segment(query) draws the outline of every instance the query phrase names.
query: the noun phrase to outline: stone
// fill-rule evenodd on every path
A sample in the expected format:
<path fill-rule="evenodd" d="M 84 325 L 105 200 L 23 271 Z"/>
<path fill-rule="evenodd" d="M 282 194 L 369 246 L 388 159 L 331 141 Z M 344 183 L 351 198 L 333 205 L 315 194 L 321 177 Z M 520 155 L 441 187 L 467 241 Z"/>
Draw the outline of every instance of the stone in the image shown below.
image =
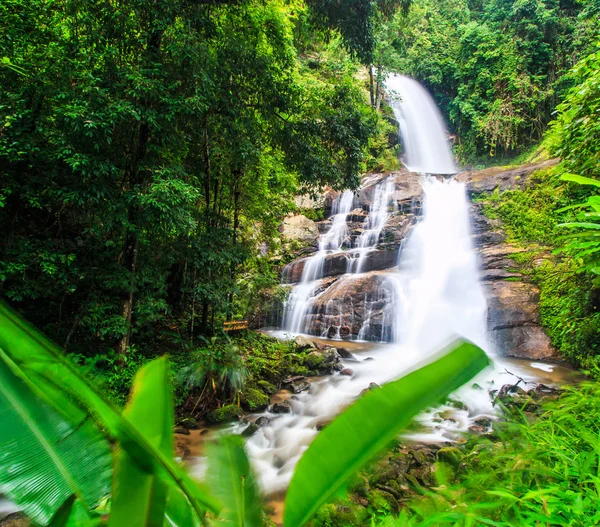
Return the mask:
<path fill-rule="evenodd" d="M 242 433 L 241 435 L 244 437 L 250 437 L 254 435 L 259 429 L 260 427 L 255 423 L 250 423 L 247 427 Z"/>
<path fill-rule="evenodd" d="M 197 422 L 195 418 L 191 417 L 187 417 L 178 422 L 179 426 L 188 429 L 196 429 L 197 427 Z"/>
<path fill-rule="evenodd" d="M 230 421 L 237 419 L 243 415 L 242 409 L 236 405 L 230 404 L 217 409 L 216 409 L 209 413 L 206 417 L 209 422 L 214 423 L 220 423 Z"/>
<path fill-rule="evenodd" d="M 443 447 L 438 450 L 436 456 L 438 461 L 444 462 L 454 467 L 458 467 L 463 459 L 463 453 L 459 448 L 455 447 Z"/>
<path fill-rule="evenodd" d="M 342 347 L 338 347 L 339 348 L 336 348 L 337 352 L 343 359 L 351 361 L 357 361 L 356 357 L 346 348 Z"/>
<path fill-rule="evenodd" d="M 14 512 L 1 519 L 0 520 L 0 527 L 29 527 L 31 524 L 30 520 L 27 517 L 23 512 Z"/>
<path fill-rule="evenodd" d="M 294 341 L 297 351 L 300 351 L 298 352 L 309 350 L 316 349 L 314 342 L 300 335 L 294 339 Z"/>
<path fill-rule="evenodd" d="M 330 347 L 332 348 L 326 348 L 322 350 L 316 350 L 311 352 L 305 356 L 304 363 L 309 370 L 321 375 L 331 375 L 341 360 L 336 348 Z"/>
<path fill-rule="evenodd" d="M 349 376 L 353 376 L 353 370 L 349 368 L 344 368 L 340 372 L 339 371 L 340 375 Z"/>
<path fill-rule="evenodd" d="M 261 416 L 256 419 L 255 424 L 261 428 L 269 425 L 271 421 L 271 419 L 265 416 Z"/>
<path fill-rule="evenodd" d="M 490 193 L 497 189 L 501 191 L 513 188 L 518 188 L 523 187 L 527 180 L 527 177 L 537 170 L 550 167 L 556 165 L 559 160 L 555 158 L 539 163 L 534 163 L 507 170 L 502 167 L 493 167 L 488 169 L 477 171 L 468 171 L 458 174 L 455 179 L 458 181 L 466 183 L 467 191 L 471 194 Z"/>
<path fill-rule="evenodd" d="M 290 391 L 295 394 L 298 394 L 309 389 L 311 384 L 307 381 L 305 376 L 299 376 L 301 375 L 295 376 L 283 380 L 281 384 L 282 388 L 286 389 Z"/>
<path fill-rule="evenodd" d="M 316 240 L 318 234 L 318 230 L 315 222 L 309 219 L 305 215 L 300 214 L 288 216 L 284 219 L 281 230 L 284 240 L 289 241 L 312 242 Z"/>
<path fill-rule="evenodd" d="M 274 413 L 291 413 L 291 404 L 289 401 L 285 400 L 280 402 L 279 402 L 272 405 L 271 410 Z"/>
<path fill-rule="evenodd" d="M 541 326 L 538 309 L 539 295 L 539 289 L 534 284 L 523 282 L 501 281 L 486 283 L 488 294 L 488 329 L 492 341 L 497 351 L 502 354 L 508 356 L 538 360 L 556 358 L 557 354 L 548 337 Z"/>
<path fill-rule="evenodd" d="M 269 401 L 269 397 L 259 390 L 255 388 L 247 388 L 242 392 L 241 402 L 245 409 L 252 412 L 259 412 L 264 410 L 268 407 Z"/>
<path fill-rule="evenodd" d="M 176 427 L 174 431 L 175 434 L 184 435 L 190 435 L 190 431 L 187 428 L 183 427 Z"/>
<path fill-rule="evenodd" d="M 347 326 L 343 326 L 341 327 L 340 328 L 340 336 L 342 339 L 346 339 L 350 337 L 351 337 L 351 328 Z"/>
<path fill-rule="evenodd" d="M 359 396 L 361 396 L 370 391 L 376 390 L 377 389 L 381 387 L 377 384 L 373 382 L 371 382 L 368 387 L 362 390 L 359 394 Z"/>

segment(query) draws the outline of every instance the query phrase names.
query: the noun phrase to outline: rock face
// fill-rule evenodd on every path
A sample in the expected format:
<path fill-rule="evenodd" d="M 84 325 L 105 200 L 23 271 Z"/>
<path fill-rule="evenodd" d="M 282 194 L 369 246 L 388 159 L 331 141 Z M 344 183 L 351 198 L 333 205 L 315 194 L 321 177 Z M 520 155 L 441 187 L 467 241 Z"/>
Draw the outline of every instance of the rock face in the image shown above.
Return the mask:
<path fill-rule="evenodd" d="M 472 194 L 483 193 L 490 193 L 497 189 L 501 191 L 513 188 L 518 188 L 523 186 L 526 180 L 534 171 L 556 165 L 559 159 L 551 159 L 538 163 L 534 163 L 507 170 L 502 167 L 492 167 L 484 170 L 476 171 L 468 171 L 461 173 L 456 176 L 457 181 L 465 182 L 467 187 L 467 191 Z"/>
<path fill-rule="evenodd" d="M 541 325 L 538 308 L 539 298 L 539 290 L 536 285 L 528 281 L 526 276 L 519 272 L 519 266 L 511 256 L 526 250 L 507 243 L 500 224 L 484 216 L 481 203 L 476 203 L 471 206 L 474 234 L 474 242 L 479 252 L 482 269 L 481 278 L 488 297 L 488 333 L 497 353 L 514 357 L 534 359 L 557 359 L 557 354 Z M 478 175 L 477 184 L 482 188 L 496 188 L 500 182 L 510 181 L 515 171 L 510 171 L 509 177 L 505 179 L 502 172 L 489 176 L 492 181 L 486 183 L 484 178 Z"/>
<path fill-rule="evenodd" d="M 284 219 L 282 227 L 282 234 L 285 240 L 290 241 L 297 240 L 304 243 L 316 241 L 318 233 L 318 229 L 316 223 L 305 216 L 300 214 L 297 215 L 289 216 Z"/>

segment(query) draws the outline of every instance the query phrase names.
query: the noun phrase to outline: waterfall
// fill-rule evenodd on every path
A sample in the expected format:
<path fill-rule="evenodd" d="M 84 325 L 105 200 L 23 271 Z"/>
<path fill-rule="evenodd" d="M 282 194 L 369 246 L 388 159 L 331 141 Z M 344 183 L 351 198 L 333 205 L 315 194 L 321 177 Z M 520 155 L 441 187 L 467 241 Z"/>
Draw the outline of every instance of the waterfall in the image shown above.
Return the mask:
<path fill-rule="evenodd" d="M 414 172 L 433 174 L 454 174 L 458 172 L 452 155 L 449 148 L 446 129 L 440 113 L 429 93 L 416 81 L 404 75 L 391 74 L 385 83 L 394 113 L 399 123 L 399 132 L 401 136 L 405 152 L 403 162 L 408 169 Z"/>
<path fill-rule="evenodd" d="M 372 203 L 369 208 L 369 213 L 366 219 L 362 232 L 358 238 L 356 245 L 357 249 L 353 253 L 348 263 L 348 272 L 353 273 L 362 273 L 368 252 L 376 246 L 379 241 L 380 235 L 390 215 L 390 208 L 395 208 L 395 204 L 392 199 L 395 188 L 394 179 L 390 177 L 385 179 L 382 183 L 378 184 L 375 191 Z"/>
<path fill-rule="evenodd" d="M 267 414 L 271 421 L 247 441 L 247 447 L 263 486 L 268 491 L 282 490 L 287 485 L 299 458 L 317 433 L 317 428 L 330 420 L 372 383 L 381 384 L 402 376 L 456 335 L 461 335 L 485 347 L 486 301 L 478 276 L 477 260 L 472 246 L 468 202 L 464 184 L 423 174 L 421 181 L 424 195 L 422 215 L 399 253 L 399 262 L 397 268 L 373 275 L 380 281 L 376 291 L 365 294 L 362 304 L 362 324 L 357 338 L 389 342 L 369 345 L 366 349 L 374 360 L 345 361 L 344 366 L 353 369 L 352 376 L 335 375 L 313 382 L 309 391 L 294 395 L 290 400 L 292 412 L 288 414 Z M 455 172 L 442 120 L 425 90 L 412 80 L 402 76 L 393 76 L 388 82 L 388 87 L 398 88 L 404 99 L 394 107 L 402 118 L 400 131 L 407 146 L 407 161 L 411 167 L 429 173 Z M 345 193 L 336 198 L 330 230 L 321 237 L 317 254 L 306 261 L 300 283 L 294 289 L 286 308 L 285 330 L 309 332 L 315 303 L 323 293 L 318 291 L 318 283 L 323 274 L 323 261 L 328 254 L 341 251 L 348 238 L 346 218 L 353 205 L 353 194 Z M 466 387 L 453 396 L 468 403 L 468 410 L 445 407 L 425 413 L 422 421 L 430 430 L 424 440 L 437 441 L 454 441 L 480 415 L 494 415 L 487 391 Z M 356 274 L 347 274 L 337 281 L 353 286 L 358 283 L 366 255 L 375 248 L 393 207 L 394 179 L 389 177 L 377 183 L 367 218 L 353 249 L 344 253 L 356 256 L 349 260 L 348 270 Z M 345 315 L 340 310 L 340 299 L 327 297 L 324 314 L 341 325 Z M 455 412 L 456 421 L 445 421 L 440 416 L 442 412 Z"/>

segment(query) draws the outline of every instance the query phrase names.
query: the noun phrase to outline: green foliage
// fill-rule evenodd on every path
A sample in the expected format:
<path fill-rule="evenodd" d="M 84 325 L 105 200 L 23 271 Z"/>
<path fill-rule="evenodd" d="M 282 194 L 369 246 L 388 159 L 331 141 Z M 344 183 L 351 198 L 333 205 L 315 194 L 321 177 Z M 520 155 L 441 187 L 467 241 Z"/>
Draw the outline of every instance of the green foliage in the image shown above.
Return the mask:
<path fill-rule="evenodd" d="M 263 523 L 263 517 L 260 492 L 244 448 L 244 440 L 239 436 L 227 436 L 220 439 L 217 444 L 208 445 L 209 466 L 208 471 L 208 483 L 215 494 L 224 504 L 224 509 L 221 516 L 226 523 L 241 527 L 261 527 Z"/>
<path fill-rule="evenodd" d="M 322 504 L 324 504 L 361 467 L 388 444 L 410 421 L 421 410 L 442 400 L 489 364 L 489 360 L 483 351 L 469 343 L 462 343 L 446 355 L 438 358 L 435 362 L 381 388 L 367 393 L 330 423 L 314 440 L 299 462 L 287 492 L 284 519 L 284 526 L 304 525 Z"/>
<path fill-rule="evenodd" d="M 203 517 L 206 510 L 218 512 L 220 508 L 218 501 L 196 483 L 160 449 L 154 446 L 153 439 L 146 436 L 136 425 L 126 418 L 98 391 L 88 384 L 87 380 L 66 360 L 60 350 L 32 327 L 28 325 L 3 304 L 0 304 L 0 358 L 13 374 L 21 378 L 30 390 L 61 414 L 65 420 L 77 429 L 90 422 L 111 442 L 118 442 L 120 446 L 140 469 L 146 473 L 155 475 L 167 486 L 183 493 L 199 517 Z M 146 387 L 144 391 L 154 397 L 153 389 Z M 146 409 L 152 402 L 143 402 Z M 145 371 L 157 371 L 152 366 Z M 159 370 L 164 371 L 164 364 Z"/>
<path fill-rule="evenodd" d="M 0 360 L 0 450 L 2 454 L 0 465 L 0 491 L 19 505 L 32 520 L 41 525 L 46 525 L 57 513 L 62 504 L 71 497 L 83 505 L 85 510 L 90 511 L 108 494 L 111 469 L 111 459 L 110 446 L 89 421 L 78 427 L 66 422 L 58 412 L 34 395 L 24 382 L 11 371 L 5 362 Z"/>
<path fill-rule="evenodd" d="M 567 390 L 556 402 L 545 402 L 543 415 L 532 421 L 524 415 L 513 414 L 514 423 L 509 421 L 499 425 L 501 442 L 472 442 L 455 478 L 440 478 L 437 488 L 429 490 L 420 498 L 413 499 L 398 520 L 388 517 L 375 525 L 388 527 L 461 526 L 495 525 L 499 527 L 551 525 L 555 526 L 596 525 L 600 514 L 598 495 L 600 448 L 598 438 L 600 431 L 596 416 L 600 408 L 600 390 L 597 383 L 587 382 Z"/>
<path fill-rule="evenodd" d="M 0 5 L 0 17 L 10 22 L 0 27 L 0 157 L 3 166 L 0 187 L 0 223 L 6 238 L 0 249 L 0 284 L 3 294 L 60 343 L 85 359 L 101 353 L 109 358 L 142 349 L 144 361 L 173 343 L 162 336 L 175 328 L 188 340 L 217 332 L 222 320 L 245 316 L 260 289 L 274 285 L 278 270 L 270 260 L 276 250 L 280 219 L 293 208 L 292 196 L 300 189 L 356 187 L 380 123 L 357 79 L 357 64 L 337 42 L 328 42 L 311 24 L 303 2 L 190 2 L 144 3 L 128 0 L 111 7 L 96 3 L 14 0 Z M 318 71 L 309 67 L 297 49 L 300 25 L 313 34 L 308 45 L 324 52 Z M 359 16 L 355 32 L 370 21 Z"/>
<path fill-rule="evenodd" d="M 599 36 L 598 11 L 591 8 L 595 3 L 560 3 L 553 0 L 496 0 L 486 3 L 461 0 L 415 0 L 407 17 L 397 15 L 390 23 L 381 25 L 381 35 L 375 62 L 387 68 L 414 76 L 429 88 L 450 124 L 451 131 L 457 136 L 456 149 L 461 160 L 470 162 L 484 154 L 501 156 L 519 151 L 540 140 L 554 108 L 572 85 L 577 82 L 569 70 L 578 58 L 585 56 Z"/>
<path fill-rule="evenodd" d="M 167 498 L 170 491 L 169 486 L 155 474 L 149 473 L 139 466 L 123 448 L 116 453 L 111 501 L 111 511 L 109 527 L 125 525 L 144 527 L 163 527 Z M 122 415 L 147 438 L 153 447 L 159 450 L 168 459 L 174 457 L 172 430 L 174 422 L 172 389 L 170 383 L 168 362 L 164 357 L 149 363 L 139 370 L 132 385 L 132 395 Z"/>
<path fill-rule="evenodd" d="M 483 199 L 484 203 L 484 213 L 492 219 L 500 219 L 509 241 L 514 242 L 550 245 L 556 240 L 557 232 L 556 224 L 558 217 L 555 212 L 566 203 L 568 199 L 554 169 L 548 169 L 535 172 L 528 182 L 527 187 L 522 190 L 509 190 L 501 193 L 497 191 Z"/>

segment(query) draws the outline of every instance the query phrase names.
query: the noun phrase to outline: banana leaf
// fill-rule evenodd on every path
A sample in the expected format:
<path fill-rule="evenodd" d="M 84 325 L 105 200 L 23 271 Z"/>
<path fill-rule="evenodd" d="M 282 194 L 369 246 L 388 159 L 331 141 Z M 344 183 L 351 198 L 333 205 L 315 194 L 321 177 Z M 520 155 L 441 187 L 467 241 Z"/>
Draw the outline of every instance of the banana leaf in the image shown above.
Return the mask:
<path fill-rule="evenodd" d="M 69 423 L 58 412 L 34 395 L 27 385 L 13 374 L 4 362 L 0 361 L 0 451 L 0 491 L 21 507 L 28 516 L 38 524 L 47 525 L 52 519 L 55 525 L 59 525 L 68 501 L 78 500 L 89 514 L 93 507 L 110 492 L 112 453 L 108 444 L 91 421 L 84 419 L 77 423 Z"/>
<path fill-rule="evenodd" d="M 16 314 L 4 303 L 0 303 L 0 359 L 41 398 L 72 422 L 79 422 L 88 415 L 92 417 L 98 427 L 111 442 L 118 442 L 143 471 L 156 474 L 168 484 L 177 486 L 187 496 L 198 515 L 203 515 L 206 510 L 218 513 L 221 507 L 219 502 L 199 484 L 191 479 L 173 460 L 151 444 L 141 431 L 125 417 L 94 387 L 90 384 L 64 356 L 61 350 Z"/>
<path fill-rule="evenodd" d="M 162 527 L 165 517 L 165 511 L 169 487 L 153 473 L 148 473 L 141 469 L 126 450 L 119 448 L 116 459 L 109 527 L 127 526 L 132 527 Z M 159 449 L 166 458 L 174 457 L 172 428 L 174 423 L 172 390 L 170 383 L 168 361 L 163 357 L 145 365 L 137 372 L 132 387 L 132 395 L 123 415 L 138 428 L 155 448 Z"/>
<path fill-rule="evenodd" d="M 314 440 L 299 461 L 286 496 L 284 515 L 284 527 L 300 527 L 306 523 L 321 505 L 334 495 L 351 476 L 393 440 L 409 423 L 413 417 L 426 408 L 441 401 L 491 363 L 485 353 L 475 345 L 468 342 L 463 342 L 456 345 L 454 349 L 434 362 L 403 377 L 363 396 L 331 422 Z"/>
<path fill-rule="evenodd" d="M 260 492 L 243 445 L 245 441 L 239 436 L 227 436 L 219 439 L 218 443 L 207 445 L 208 465 L 207 481 L 211 489 L 224 505 L 221 517 L 226 525 L 241 527 L 262 527 L 263 521 Z"/>

